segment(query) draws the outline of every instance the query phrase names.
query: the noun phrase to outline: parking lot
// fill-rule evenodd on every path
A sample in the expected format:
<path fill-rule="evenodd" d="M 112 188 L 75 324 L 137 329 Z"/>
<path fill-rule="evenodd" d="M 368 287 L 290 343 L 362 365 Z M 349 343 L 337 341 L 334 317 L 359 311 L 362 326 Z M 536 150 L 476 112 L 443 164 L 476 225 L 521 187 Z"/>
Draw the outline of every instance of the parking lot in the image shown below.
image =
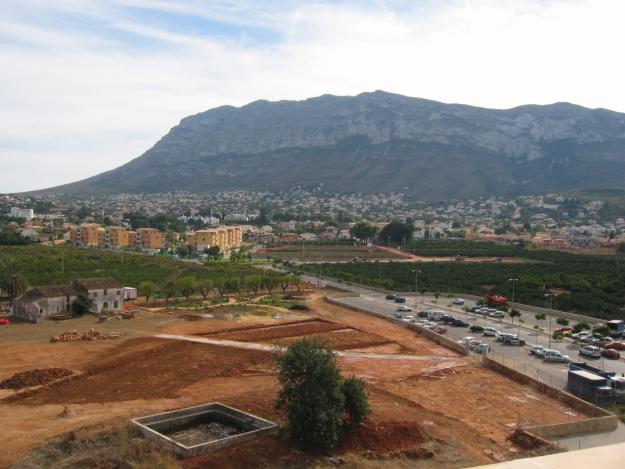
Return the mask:
<path fill-rule="evenodd" d="M 565 363 L 547 362 L 536 356 L 529 353 L 531 346 L 536 345 L 557 350 L 570 357 L 571 361 L 592 361 L 594 365 L 620 374 L 625 372 L 625 361 L 602 358 L 594 359 L 578 355 L 579 346 L 568 339 L 558 341 L 554 341 L 547 332 L 538 332 L 532 328 L 536 321 L 533 313 L 521 311 L 525 323 L 520 324 L 517 319 L 513 325 L 508 318 L 492 318 L 462 311 L 463 306 L 471 306 L 473 302 L 468 302 L 464 305 L 452 305 L 449 298 L 439 298 L 435 304 L 433 297 L 415 297 L 409 297 L 404 305 L 411 308 L 414 312 L 404 312 L 403 315 L 417 315 L 418 311 L 437 310 L 461 320 L 469 326 L 455 327 L 445 324 L 447 336 L 459 341 L 471 336 L 490 345 L 489 355 L 501 360 L 507 364 L 526 373 L 531 374 L 541 380 L 559 388 L 565 388 L 568 367 Z M 369 291 L 365 293 L 361 288 L 360 296 L 340 299 L 348 304 L 391 316 L 395 314 L 400 305 L 391 300 L 387 300 L 384 295 Z M 478 325 L 485 328 L 490 327 L 500 332 L 517 335 L 527 343 L 523 346 L 509 345 L 498 342 L 494 336 L 486 336 L 479 332 L 473 332 L 469 329 L 471 325 Z M 561 326 L 554 324 L 553 329 Z M 545 320 L 540 326 L 544 328 Z"/>

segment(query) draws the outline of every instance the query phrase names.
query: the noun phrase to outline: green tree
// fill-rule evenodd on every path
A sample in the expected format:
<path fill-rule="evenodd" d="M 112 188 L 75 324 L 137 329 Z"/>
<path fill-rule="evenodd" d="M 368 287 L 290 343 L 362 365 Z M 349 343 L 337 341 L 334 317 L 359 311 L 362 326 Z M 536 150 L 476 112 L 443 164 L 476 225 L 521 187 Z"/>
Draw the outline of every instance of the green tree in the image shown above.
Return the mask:
<path fill-rule="evenodd" d="M 214 285 L 216 289 L 217 289 L 221 299 L 223 299 L 224 295 L 227 290 L 226 285 L 227 287 L 226 281 L 227 279 L 223 276 L 219 276 L 214 279 Z"/>
<path fill-rule="evenodd" d="M 599 325 L 598 325 L 593 328 L 593 333 L 602 335 L 603 336 L 609 336 L 611 332 L 611 329 L 607 326 L 603 324 Z"/>
<path fill-rule="evenodd" d="M 224 287 L 226 291 L 231 292 L 235 292 L 239 293 L 240 291 L 240 282 L 238 278 L 234 277 L 227 277 L 225 281 Z"/>
<path fill-rule="evenodd" d="M 72 303 L 71 308 L 73 313 L 77 315 L 82 315 L 90 311 L 93 306 L 92 300 L 86 293 L 80 292 Z"/>
<path fill-rule="evenodd" d="M 0 291 L 6 292 L 10 299 L 12 301 L 24 292 L 28 286 L 28 282 L 22 274 L 20 266 L 16 260 L 10 257 L 4 264 L 0 273 Z"/>
<path fill-rule="evenodd" d="M 165 296 L 165 304 L 168 305 L 170 299 L 177 296 L 179 292 L 179 288 L 178 281 L 174 278 L 170 278 L 165 280 L 161 286 L 161 288 Z"/>
<path fill-rule="evenodd" d="M 149 280 L 145 280 L 140 283 L 138 288 L 139 294 L 146 297 L 146 303 L 149 303 L 149 301 L 151 297 L 156 289 L 156 287 L 155 283 Z"/>
<path fill-rule="evenodd" d="M 197 290 L 202 296 L 205 301 L 207 297 L 213 289 L 213 281 L 209 278 L 203 278 L 197 281 Z"/>
<path fill-rule="evenodd" d="M 591 327 L 588 323 L 584 322 L 580 322 L 576 324 L 575 324 L 572 329 L 573 333 L 578 333 L 584 330 L 589 330 L 592 328 Z"/>
<path fill-rule="evenodd" d="M 280 277 L 280 285 L 282 290 L 283 296 L 291 283 L 293 279 L 292 276 L 288 275 L 284 275 Z"/>
<path fill-rule="evenodd" d="M 278 378 L 281 387 L 276 405 L 277 409 L 285 410 L 288 421 L 288 428 L 293 439 L 310 450 L 328 450 L 337 445 L 342 426 L 341 416 L 345 408 L 345 399 L 341 380 L 334 353 L 328 348 L 316 342 L 305 339 L 293 343 L 277 360 Z"/>
<path fill-rule="evenodd" d="M 344 381 L 342 388 L 345 401 L 345 410 L 349 417 L 350 423 L 355 424 L 361 423 L 370 414 L 370 408 L 366 392 L 366 382 L 353 376 Z"/>
<path fill-rule="evenodd" d="M 625 254 L 625 242 L 620 242 L 617 248 L 617 253 L 621 254 Z"/>
<path fill-rule="evenodd" d="M 559 317 L 559 318 L 556 319 L 557 324 L 564 326 L 568 326 L 569 325 L 569 321 L 568 319 Z"/>
<path fill-rule="evenodd" d="M 247 288 L 254 293 L 254 297 L 258 295 L 258 291 L 262 285 L 262 277 L 259 275 L 253 274 L 255 275 L 249 275 L 244 277 L 244 283 Z"/>
<path fill-rule="evenodd" d="M 263 280 L 263 287 L 268 290 L 269 295 L 272 295 L 272 291 L 278 286 L 279 282 L 277 276 L 269 274 L 269 275 L 266 274 Z"/>
<path fill-rule="evenodd" d="M 191 276 L 186 276 L 179 279 L 178 284 L 178 289 L 182 295 L 186 297 L 187 303 L 190 301 L 190 297 L 197 291 L 197 282 L 195 278 Z"/>
<path fill-rule="evenodd" d="M 509 314 L 512 323 L 514 324 L 514 318 L 520 318 L 521 314 L 521 313 L 519 310 L 515 309 L 511 309 L 508 314 Z"/>
<path fill-rule="evenodd" d="M 382 242 L 389 241 L 395 244 L 400 244 L 408 241 L 412 238 L 412 234 L 414 230 L 414 226 L 410 225 L 397 221 L 393 221 L 383 227 L 383 228 L 380 232 L 378 237 Z"/>
<path fill-rule="evenodd" d="M 376 235 L 377 229 L 374 225 L 366 221 L 360 221 L 350 228 L 350 232 L 351 236 L 357 239 L 366 244 Z"/>

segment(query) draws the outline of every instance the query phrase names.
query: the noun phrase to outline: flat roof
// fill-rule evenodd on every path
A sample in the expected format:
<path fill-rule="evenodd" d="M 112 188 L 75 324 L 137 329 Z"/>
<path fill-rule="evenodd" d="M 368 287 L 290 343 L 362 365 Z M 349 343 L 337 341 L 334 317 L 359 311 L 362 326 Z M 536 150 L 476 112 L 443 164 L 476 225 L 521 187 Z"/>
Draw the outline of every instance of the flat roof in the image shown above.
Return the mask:
<path fill-rule="evenodd" d="M 569 373 L 572 373 L 584 378 L 584 379 L 596 381 L 602 381 L 607 379 L 603 377 L 590 372 L 585 370 L 570 370 Z"/>

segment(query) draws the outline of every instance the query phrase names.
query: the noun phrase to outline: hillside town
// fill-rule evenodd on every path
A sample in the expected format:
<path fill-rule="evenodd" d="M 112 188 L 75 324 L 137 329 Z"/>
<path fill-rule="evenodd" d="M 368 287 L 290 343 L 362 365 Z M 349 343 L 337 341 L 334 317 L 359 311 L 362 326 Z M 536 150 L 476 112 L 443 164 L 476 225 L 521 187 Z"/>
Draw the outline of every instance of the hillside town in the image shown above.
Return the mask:
<path fill-rule="evenodd" d="M 1 233 L 14 235 L 24 241 L 49 244 L 71 244 L 114 249 L 138 249 L 153 253 L 164 251 L 174 252 L 182 245 L 196 255 L 211 247 L 217 247 L 223 253 L 239 248 L 243 242 L 266 245 L 297 242 L 338 241 L 353 239 L 350 230 L 358 221 L 367 220 L 380 230 L 391 221 L 398 220 L 413 227 L 412 238 L 417 239 L 461 239 L 502 243 L 522 243 L 544 248 L 568 249 L 614 247 L 625 241 L 625 209 L 616 204 L 599 199 L 573 197 L 556 194 L 518 197 L 511 199 L 496 198 L 432 203 L 416 200 L 401 194 L 328 194 L 320 188 L 306 189 L 299 188 L 285 193 L 260 193 L 240 191 L 200 195 L 188 193 L 150 194 L 124 194 L 98 198 L 37 197 L 14 195 L 0 195 Z"/>

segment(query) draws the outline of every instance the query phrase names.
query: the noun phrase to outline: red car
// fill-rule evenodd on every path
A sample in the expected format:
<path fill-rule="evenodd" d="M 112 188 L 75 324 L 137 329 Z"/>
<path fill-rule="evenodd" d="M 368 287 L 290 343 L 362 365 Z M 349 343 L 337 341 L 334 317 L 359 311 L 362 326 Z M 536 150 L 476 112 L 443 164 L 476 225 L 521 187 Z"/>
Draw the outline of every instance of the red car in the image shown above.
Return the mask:
<path fill-rule="evenodd" d="M 572 328 L 570 327 L 566 327 L 566 326 L 554 330 L 553 332 L 556 333 L 564 334 L 572 331 Z"/>
<path fill-rule="evenodd" d="M 618 350 L 620 351 L 625 350 L 625 342 L 620 342 L 616 341 L 611 343 L 607 344 L 603 347 L 605 349 Z"/>
<path fill-rule="evenodd" d="M 9 320 L 4 318 L 0 318 L 0 325 L 9 325 Z"/>
<path fill-rule="evenodd" d="M 601 351 L 601 355 L 606 358 L 614 359 L 618 359 L 620 358 L 620 354 L 617 350 L 609 349 L 602 349 Z"/>

